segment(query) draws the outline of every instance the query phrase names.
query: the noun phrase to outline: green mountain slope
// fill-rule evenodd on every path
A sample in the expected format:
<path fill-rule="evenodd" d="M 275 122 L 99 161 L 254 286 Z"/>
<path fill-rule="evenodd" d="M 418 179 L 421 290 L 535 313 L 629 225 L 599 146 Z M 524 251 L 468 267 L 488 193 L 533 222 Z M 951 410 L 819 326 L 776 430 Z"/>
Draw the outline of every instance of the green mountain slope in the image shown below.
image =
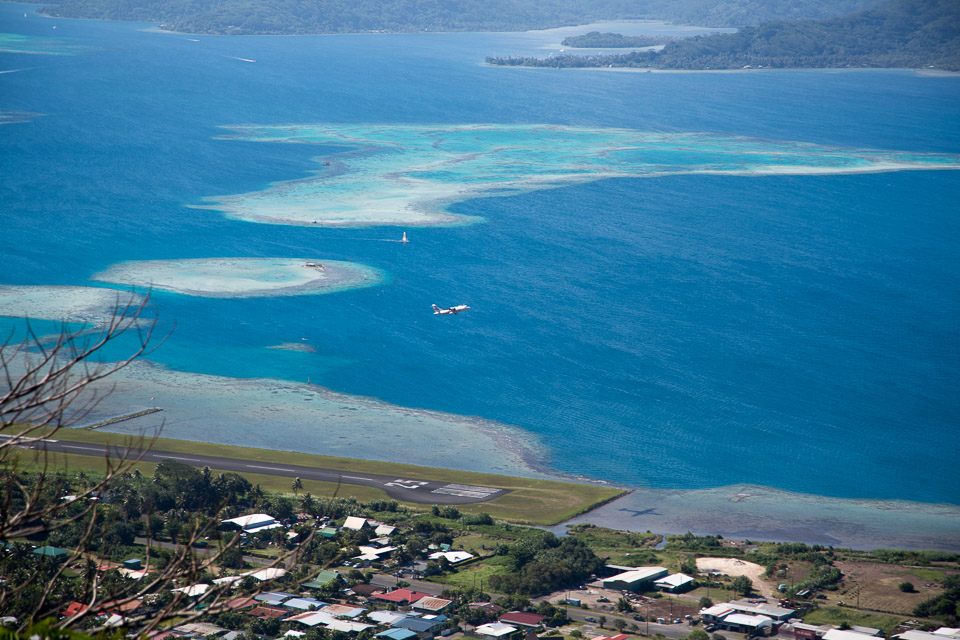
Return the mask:
<path fill-rule="evenodd" d="M 831 19 L 772 22 L 753 27 L 746 27 L 735 33 L 692 38 L 669 43 L 659 52 L 643 52 L 585 57 L 570 55 L 547 58 L 487 58 L 491 64 L 554 67 L 648 67 L 666 69 L 732 69 L 745 67 L 800 68 L 842 68 L 846 67 L 913 68 L 927 67 L 960 72 L 960 0 L 896 0 L 882 6 Z"/>
<path fill-rule="evenodd" d="M 598 0 L 587 2 L 580 0 L 64 0 L 58 4 L 45 6 L 42 11 L 53 16 L 158 22 L 173 30 L 197 33 L 237 34 L 296 34 L 377 31 L 405 32 L 418 31 L 510 31 L 545 28 L 614 19 L 654 18 L 711 26 L 736 26 L 757 24 L 763 21 L 834 16 L 875 4 L 876 0 Z"/>
<path fill-rule="evenodd" d="M 747 65 L 773 67 L 927 67 L 960 70 L 960 3 L 956 0 L 896 0 L 880 7 L 822 21 L 776 22 L 745 28 L 738 32 L 670 43 L 656 58 L 656 66 L 663 68 L 734 68 Z"/>

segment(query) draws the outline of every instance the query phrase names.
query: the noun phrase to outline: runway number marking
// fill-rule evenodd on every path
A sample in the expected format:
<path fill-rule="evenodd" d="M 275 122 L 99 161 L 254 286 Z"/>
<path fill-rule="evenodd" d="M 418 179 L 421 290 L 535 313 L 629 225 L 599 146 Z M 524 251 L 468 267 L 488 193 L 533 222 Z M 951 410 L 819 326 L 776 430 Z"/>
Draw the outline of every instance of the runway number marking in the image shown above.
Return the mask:
<path fill-rule="evenodd" d="M 432 491 L 432 493 L 482 499 L 486 499 L 502 490 L 498 488 L 495 488 L 456 484 L 448 484 Z"/>
<path fill-rule="evenodd" d="M 410 490 L 415 490 L 429 483 L 426 481 L 421 481 L 402 479 L 397 479 L 391 482 L 387 482 L 384 486 L 392 486 L 399 487 Z"/>

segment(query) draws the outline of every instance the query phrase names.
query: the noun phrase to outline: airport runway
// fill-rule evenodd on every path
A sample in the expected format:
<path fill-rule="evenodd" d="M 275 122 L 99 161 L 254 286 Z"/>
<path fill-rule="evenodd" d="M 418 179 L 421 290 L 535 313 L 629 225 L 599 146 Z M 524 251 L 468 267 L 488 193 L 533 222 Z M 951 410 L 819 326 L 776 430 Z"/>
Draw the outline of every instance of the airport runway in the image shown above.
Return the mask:
<path fill-rule="evenodd" d="M 243 473 L 254 473 L 286 477 L 374 487 L 383 490 L 392 498 L 406 502 L 424 504 L 451 505 L 484 502 L 506 494 L 511 490 L 437 481 L 412 479 L 366 473 L 360 473 L 278 463 L 244 460 L 221 457 L 110 446 L 109 455 L 114 458 L 132 458 L 141 455 L 144 462 L 158 462 L 165 459 L 176 460 L 197 468 L 207 466 L 213 469 Z M 75 442 L 57 438 L 45 440 L 28 447 L 37 450 L 103 457 L 107 454 L 107 446 L 89 443 Z"/>

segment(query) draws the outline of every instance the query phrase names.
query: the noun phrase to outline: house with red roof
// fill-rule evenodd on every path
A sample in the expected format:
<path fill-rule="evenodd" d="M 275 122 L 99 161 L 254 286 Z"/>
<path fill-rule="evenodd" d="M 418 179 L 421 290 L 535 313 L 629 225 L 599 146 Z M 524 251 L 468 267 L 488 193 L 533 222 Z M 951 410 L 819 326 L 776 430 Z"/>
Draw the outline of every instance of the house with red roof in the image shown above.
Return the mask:
<path fill-rule="evenodd" d="M 503 623 L 526 628 L 536 628 L 540 627 L 545 616 L 534 613 L 516 611 L 512 611 L 499 615 L 499 621 Z"/>
<path fill-rule="evenodd" d="M 407 589 L 400 588 L 387 593 L 375 594 L 370 596 L 370 600 L 391 602 L 401 606 L 407 606 L 424 598 L 433 597 L 430 594 L 412 591 Z"/>
<path fill-rule="evenodd" d="M 79 602 L 74 601 L 70 602 L 64 610 L 60 611 L 60 615 L 66 617 L 71 617 L 84 612 L 89 608 L 87 606 Z"/>

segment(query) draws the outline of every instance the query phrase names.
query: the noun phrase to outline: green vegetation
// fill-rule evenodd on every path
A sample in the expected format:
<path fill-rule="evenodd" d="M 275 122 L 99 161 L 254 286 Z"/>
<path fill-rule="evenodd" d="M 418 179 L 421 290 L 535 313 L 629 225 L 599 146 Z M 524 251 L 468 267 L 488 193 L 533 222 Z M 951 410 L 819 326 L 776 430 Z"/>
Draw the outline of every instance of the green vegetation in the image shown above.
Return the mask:
<path fill-rule="evenodd" d="M 646 51 L 606 56 L 585 56 L 566 55 L 543 58 L 487 58 L 488 63 L 498 65 L 566 68 L 613 67 L 672 69 L 735 69 L 749 67 L 782 68 L 843 68 L 847 67 L 912 68 L 926 67 L 960 71 L 960 32 L 955 26 L 960 23 L 960 4 L 949 0 L 895 0 L 880 7 L 829 19 L 771 22 L 744 28 L 736 33 L 690 38 L 669 43 L 660 52 Z"/>
<path fill-rule="evenodd" d="M 531 535 L 508 546 L 502 546 L 497 549 L 497 555 L 509 557 L 512 571 L 504 575 L 494 575 L 490 577 L 490 588 L 501 593 L 529 595 L 541 595 L 584 580 L 602 567 L 604 563 L 580 540 L 570 537 L 559 539 L 550 532 L 541 532 L 536 535 Z"/>
<path fill-rule="evenodd" d="M 562 42 L 563 46 L 578 48 L 627 48 L 646 47 L 671 43 L 675 38 L 660 36 L 627 36 L 617 33 L 602 33 L 593 31 L 582 35 L 567 37 Z"/>
<path fill-rule="evenodd" d="M 885 633 L 891 634 L 903 620 L 903 617 L 875 613 L 853 609 L 848 607 L 831 606 L 817 608 L 804 615 L 804 622 L 812 625 L 833 624 L 839 626 L 845 623 L 852 626 L 865 626 L 882 629 Z"/>
<path fill-rule="evenodd" d="M 42 9 L 47 14 L 62 17 L 159 22 L 167 29 L 193 33 L 228 34 L 305 34 L 385 31 L 396 32 L 445 31 L 520 31 L 620 19 L 647 18 L 710 26 L 743 26 L 772 20 L 813 19 L 835 16 L 869 6 L 873 0 L 795 0 L 773 3 L 762 0 L 741 0 L 736 3 L 719 3 L 714 0 L 607 0 L 586 3 L 579 0 L 545 0 L 522 2 L 511 0 L 459 0 L 448 2 L 430 2 L 426 0 L 279 0 L 269 3 L 260 3 L 249 0 L 222 0 L 214 4 L 197 0 L 63 0 Z"/>
<path fill-rule="evenodd" d="M 921 617 L 937 617 L 954 624 L 960 616 L 960 575 L 954 575 L 943 579 L 944 592 L 938 596 L 928 599 L 917 606 L 913 614 Z"/>

